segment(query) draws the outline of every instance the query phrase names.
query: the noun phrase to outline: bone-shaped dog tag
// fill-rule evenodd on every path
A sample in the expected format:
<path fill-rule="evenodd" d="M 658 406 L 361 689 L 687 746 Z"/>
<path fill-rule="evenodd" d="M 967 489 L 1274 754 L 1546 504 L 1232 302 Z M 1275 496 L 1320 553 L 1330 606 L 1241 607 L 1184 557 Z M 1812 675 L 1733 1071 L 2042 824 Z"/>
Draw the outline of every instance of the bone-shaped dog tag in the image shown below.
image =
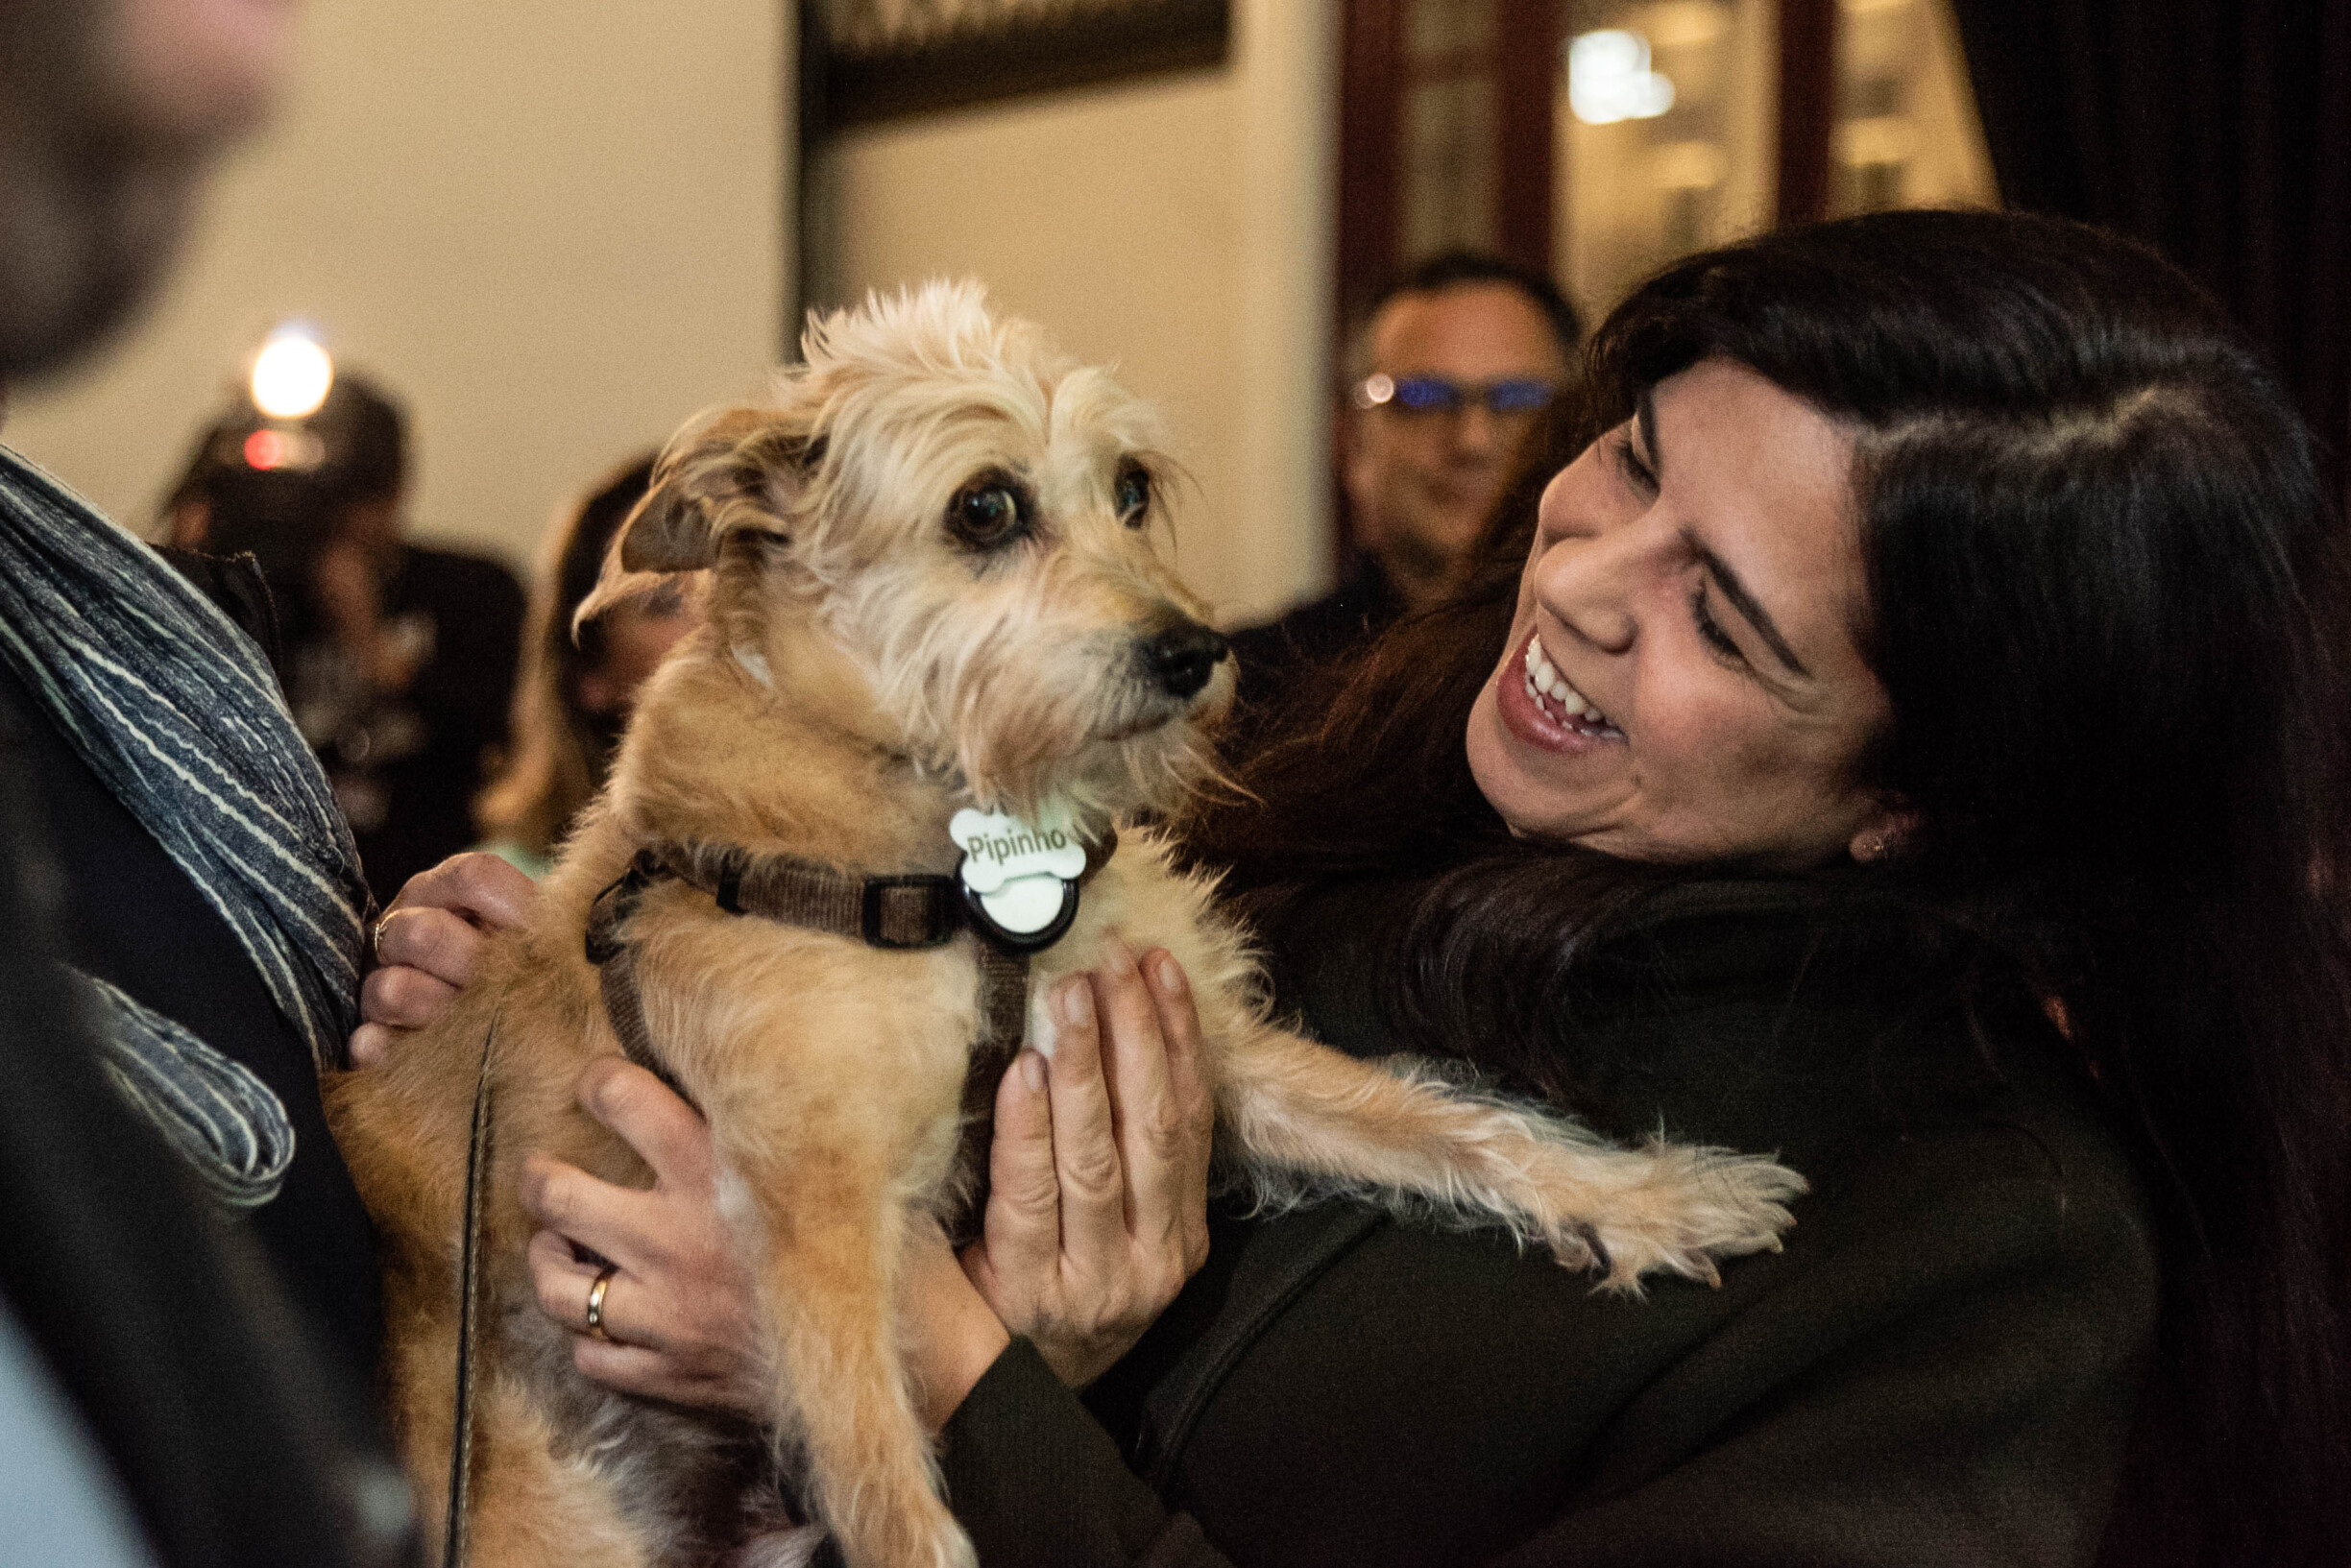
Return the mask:
<path fill-rule="evenodd" d="M 980 929 L 1004 945 L 1022 950 L 1040 949 L 1056 941 L 1074 918 L 1079 904 L 1079 880 L 1084 872 L 1087 854 L 1065 808 L 1053 805 L 1032 823 L 1003 813 L 984 813 L 969 808 L 957 812 L 949 825 L 950 837 L 965 852 L 958 868 L 967 910 Z"/>

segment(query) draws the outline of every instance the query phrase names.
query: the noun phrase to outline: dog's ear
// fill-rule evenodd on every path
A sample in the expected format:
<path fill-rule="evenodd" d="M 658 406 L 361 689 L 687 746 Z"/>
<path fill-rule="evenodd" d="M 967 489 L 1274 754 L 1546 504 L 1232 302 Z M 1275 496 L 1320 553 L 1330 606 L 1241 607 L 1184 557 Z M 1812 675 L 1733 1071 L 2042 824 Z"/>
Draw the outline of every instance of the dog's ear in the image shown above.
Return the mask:
<path fill-rule="evenodd" d="M 715 567 L 724 539 L 733 533 L 755 533 L 780 538 L 787 533 L 786 516 L 815 452 L 815 444 L 770 409 L 735 409 L 679 435 L 657 464 L 651 488 L 619 526 L 608 550 L 597 585 L 573 615 L 574 631 L 618 601 L 638 594 L 663 576 Z"/>
<path fill-rule="evenodd" d="M 700 569 L 715 565 L 721 537 L 739 528 L 782 534 L 785 515 L 799 486 L 811 446 L 807 434 L 767 410 L 748 408 L 730 411 L 673 442 L 657 468 L 649 493 L 625 520 L 616 538 L 613 560 L 627 572 L 669 572 Z"/>

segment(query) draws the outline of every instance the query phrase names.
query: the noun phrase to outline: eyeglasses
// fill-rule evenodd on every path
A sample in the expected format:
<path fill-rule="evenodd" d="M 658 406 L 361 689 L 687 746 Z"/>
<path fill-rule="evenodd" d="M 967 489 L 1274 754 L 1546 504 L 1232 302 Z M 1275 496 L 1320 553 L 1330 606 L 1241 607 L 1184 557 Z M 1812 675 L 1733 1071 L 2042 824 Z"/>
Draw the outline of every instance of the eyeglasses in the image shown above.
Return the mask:
<path fill-rule="evenodd" d="M 1424 374 L 1393 377 L 1384 373 L 1373 373 L 1353 388 L 1353 400 L 1359 409 L 1386 408 L 1394 413 L 1414 417 L 1457 416 L 1472 401 L 1481 405 L 1494 418 L 1524 418 L 1543 411 L 1559 394 L 1559 384 L 1537 377 L 1513 377 L 1467 385 L 1440 375 Z"/>

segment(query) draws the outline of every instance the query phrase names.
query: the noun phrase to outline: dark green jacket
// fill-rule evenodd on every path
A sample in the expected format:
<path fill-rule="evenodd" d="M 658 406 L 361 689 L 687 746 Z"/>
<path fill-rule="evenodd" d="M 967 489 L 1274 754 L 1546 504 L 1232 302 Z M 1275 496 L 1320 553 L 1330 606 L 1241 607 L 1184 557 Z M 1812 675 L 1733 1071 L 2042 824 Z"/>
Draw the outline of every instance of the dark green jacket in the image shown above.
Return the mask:
<path fill-rule="evenodd" d="M 1220 1218 L 1209 1263 L 1142 1344 L 1080 1402 L 1019 1343 L 977 1386 L 944 1435 L 949 1496 L 989 1564 L 2083 1564 L 2093 1557 L 2154 1334 L 2156 1250 L 2142 1192 L 2060 1040 L 2023 992 L 1967 1021 L 1948 975 L 1919 972 L 1867 920 L 1827 931 L 1779 889 L 1729 889 L 1730 907 L 1657 918 L 1597 965 L 1576 1009 L 1572 1066 L 1606 1129 L 1775 1152 L 1812 1182 L 1784 1252 L 1728 1264 L 1720 1290 L 1660 1280 L 1640 1301 L 1592 1293 L 1588 1280 L 1488 1234 L 1442 1234 L 1335 1204 L 1263 1222 Z M 1379 913 L 1398 905 L 1394 888 L 1333 895 L 1277 933 L 1289 1001 L 1319 1036 L 1369 1055 L 1390 1048 L 1372 999 Z"/>

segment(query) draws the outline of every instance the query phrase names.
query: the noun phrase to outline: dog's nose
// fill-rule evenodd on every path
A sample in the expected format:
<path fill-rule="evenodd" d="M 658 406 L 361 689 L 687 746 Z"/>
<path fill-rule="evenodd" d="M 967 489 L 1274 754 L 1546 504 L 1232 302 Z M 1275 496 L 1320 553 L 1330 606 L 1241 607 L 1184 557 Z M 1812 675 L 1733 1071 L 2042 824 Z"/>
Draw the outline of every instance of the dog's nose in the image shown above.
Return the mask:
<path fill-rule="evenodd" d="M 1142 640 L 1137 647 L 1145 675 L 1171 696 L 1183 699 L 1193 696 L 1211 681 L 1216 665 L 1228 656 L 1229 646 L 1226 637 L 1203 625 L 1188 621 Z"/>

